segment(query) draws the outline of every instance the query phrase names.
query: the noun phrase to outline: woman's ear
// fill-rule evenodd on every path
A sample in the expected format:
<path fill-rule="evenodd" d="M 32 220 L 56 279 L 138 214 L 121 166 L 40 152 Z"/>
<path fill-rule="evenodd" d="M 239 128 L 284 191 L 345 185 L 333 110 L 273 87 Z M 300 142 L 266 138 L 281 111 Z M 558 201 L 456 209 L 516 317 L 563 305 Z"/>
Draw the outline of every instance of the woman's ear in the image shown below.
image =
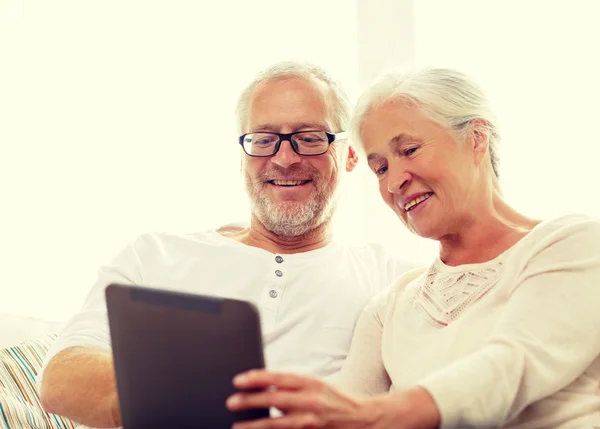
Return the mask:
<path fill-rule="evenodd" d="M 352 145 L 348 145 L 348 156 L 346 162 L 346 171 L 349 172 L 353 171 L 356 166 L 358 162 L 358 156 Z"/>
<path fill-rule="evenodd" d="M 470 121 L 472 147 L 474 155 L 475 164 L 480 165 L 487 155 L 489 148 L 489 127 L 487 121 L 477 118 Z"/>

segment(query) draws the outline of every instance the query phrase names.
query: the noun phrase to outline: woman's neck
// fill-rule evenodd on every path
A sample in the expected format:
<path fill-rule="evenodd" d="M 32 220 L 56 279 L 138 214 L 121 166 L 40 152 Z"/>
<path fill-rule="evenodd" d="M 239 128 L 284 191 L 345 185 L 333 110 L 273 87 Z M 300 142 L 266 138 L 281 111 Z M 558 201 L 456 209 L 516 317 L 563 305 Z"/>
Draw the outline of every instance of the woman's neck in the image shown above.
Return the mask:
<path fill-rule="evenodd" d="M 476 263 L 480 263 L 492 260 L 510 248 L 530 232 L 541 221 L 524 216 L 508 205 L 499 192 L 493 191 L 492 203 L 487 207 L 482 207 L 475 210 L 468 219 L 456 228 L 457 232 L 448 234 L 440 239 L 440 259 L 447 265 L 453 266 Z"/>

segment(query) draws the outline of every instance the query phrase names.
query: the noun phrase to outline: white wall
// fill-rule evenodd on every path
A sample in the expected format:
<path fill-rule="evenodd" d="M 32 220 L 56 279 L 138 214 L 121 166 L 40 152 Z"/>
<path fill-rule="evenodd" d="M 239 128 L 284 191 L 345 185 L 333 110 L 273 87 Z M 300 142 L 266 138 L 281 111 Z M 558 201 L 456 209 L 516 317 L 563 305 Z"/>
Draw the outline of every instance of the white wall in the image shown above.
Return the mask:
<path fill-rule="evenodd" d="M 40 315 L 54 320 L 77 309 L 93 281 L 96 269 L 139 232 L 158 230 L 192 231 L 248 219 L 248 206 L 239 171 L 239 149 L 232 115 L 238 93 L 258 69 L 280 59 L 301 58 L 320 63 L 338 77 L 353 96 L 357 92 L 356 11 L 343 0 L 311 0 L 297 1 L 263 0 L 225 2 L 121 0 L 90 1 L 72 0 L 24 0 L 21 13 L 6 15 L 0 28 L 0 178 L 2 201 L 0 228 L 0 312 Z M 344 199 L 336 228 L 346 231 L 363 222 L 360 203 L 350 195 Z M 1 10 L 19 10 L 12 4 Z"/>
<path fill-rule="evenodd" d="M 353 97 L 386 67 L 394 65 L 442 65 L 456 67 L 473 75 L 487 88 L 503 126 L 504 141 L 501 150 L 503 185 L 508 199 L 525 213 L 542 218 L 576 210 L 600 215 L 594 187 L 600 178 L 597 123 L 600 66 L 596 60 L 600 33 L 597 1 L 443 0 L 308 0 L 302 1 L 263 0 L 226 2 L 114 0 L 99 2 L 76 0 L 0 0 L 0 221 L 0 311 L 60 319 L 76 310 L 93 280 L 96 268 L 133 236 L 147 230 L 187 231 L 248 219 L 247 204 L 239 172 L 239 154 L 232 114 L 237 93 L 259 68 L 279 59 L 304 58 L 321 64 L 337 75 Z M 426 262 L 435 254 L 436 244 L 409 234 L 378 198 L 376 180 L 363 166 L 349 177 L 335 228 L 346 241 L 380 241 L 414 260 Z"/>

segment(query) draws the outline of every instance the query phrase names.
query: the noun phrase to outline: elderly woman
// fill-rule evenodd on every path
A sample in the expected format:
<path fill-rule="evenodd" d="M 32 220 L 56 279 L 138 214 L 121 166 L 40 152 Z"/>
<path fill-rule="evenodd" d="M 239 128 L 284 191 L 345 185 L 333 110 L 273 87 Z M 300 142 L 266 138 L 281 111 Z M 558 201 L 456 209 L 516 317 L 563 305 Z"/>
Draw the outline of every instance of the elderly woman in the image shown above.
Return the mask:
<path fill-rule="evenodd" d="M 269 388 L 259 393 L 239 393 L 231 397 L 227 406 L 233 410 L 272 406 L 284 411 L 282 417 L 235 424 L 235 428 L 492 428 L 600 428 L 600 221 L 578 214 L 540 221 L 519 213 L 504 200 L 498 184 L 497 162 L 498 126 L 482 91 L 460 73 L 443 69 L 432 69 L 405 75 L 389 74 L 370 87 L 358 102 L 352 133 L 355 141 L 363 146 L 371 169 L 378 179 L 381 196 L 411 232 L 439 242 L 439 255 L 429 267 L 409 272 L 365 308 L 355 330 L 352 347 L 335 389 L 320 381 L 300 376 L 259 371 L 244 373 L 233 381 L 240 390 Z M 556 204 L 568 204 L 570 196 L 557 196 Z"/>

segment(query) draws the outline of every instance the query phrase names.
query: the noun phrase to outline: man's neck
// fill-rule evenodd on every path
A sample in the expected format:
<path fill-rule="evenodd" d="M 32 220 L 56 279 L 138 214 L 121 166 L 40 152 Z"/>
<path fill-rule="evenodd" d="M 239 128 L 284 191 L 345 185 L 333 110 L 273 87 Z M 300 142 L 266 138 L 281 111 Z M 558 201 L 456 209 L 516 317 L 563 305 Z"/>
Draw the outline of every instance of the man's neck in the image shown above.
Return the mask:
<path fill-rule="evenodd" d="M 331 242 L 331 229 L 328 221 L 313 230 L 301 236 L 285 237 L 275 234 L 267 229 L 254 217 L 251 221 L 250 227 L 231 237 L 244 244 L 251 246 L 260 248 L 273 253 L 285 254 L 300 253 L 322 248 Z"/>

